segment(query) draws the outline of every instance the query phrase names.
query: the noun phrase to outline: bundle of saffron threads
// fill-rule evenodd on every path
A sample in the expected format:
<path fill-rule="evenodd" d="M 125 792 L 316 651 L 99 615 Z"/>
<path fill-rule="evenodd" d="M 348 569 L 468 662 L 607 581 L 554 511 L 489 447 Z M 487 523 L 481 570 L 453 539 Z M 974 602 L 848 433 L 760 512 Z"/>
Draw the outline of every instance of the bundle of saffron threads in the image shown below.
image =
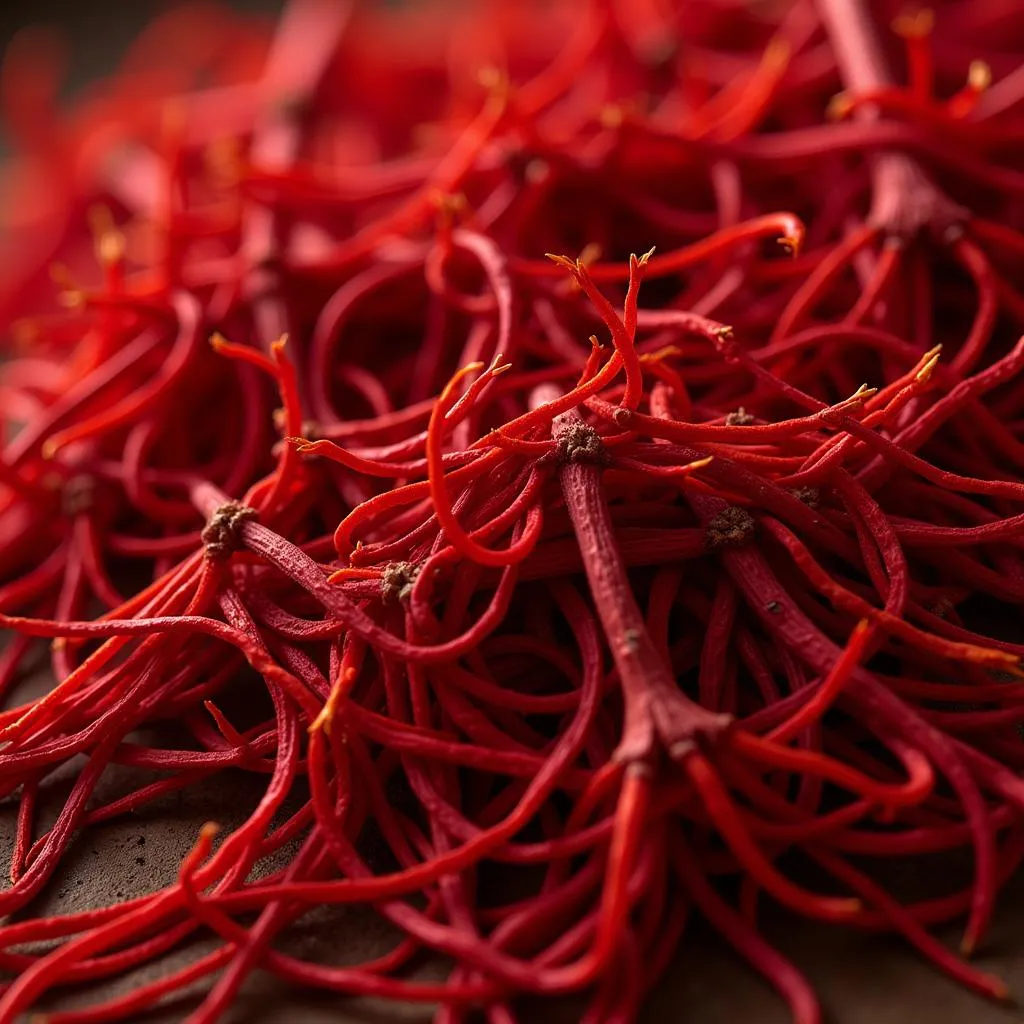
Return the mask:
<path fill-rule="evenodd" d="M 0 375 L 0 792 L 15 820 L 7 888 L 0 892 L 0 1022 L 42 1005 L 51 1024 L 128 1020 L 188 993 L 190 1022 L 222 1020 L 256 971 L 327 993 L 433 1004 L 440 1024 L 516 1022 L 528 998 L 574 995 L 587 1024 L 636 1021 L 693 917 L 700 916 L 780 994 L 797 1024 L 822 1020 L 812 986 L 760 932 L 762 904 L 840 928 L 896 932 L 943 973 L 987 999 L 1008 999 L 1004 983 L 969 962 L 987 935 L 998 892 L 1024 859 L 1024 678 L 1018 611 L 1024 600 L 1024 199 L 1020 22 L 997 0 L 909 13 L 853 0 L 801 0 L 765 7 L 727 0 L 383 5 L 292 0 L 276 27 L 207 5 L 177 7 L 140 36 L 114 75 L 64 109 L 59 45 L 36 31 L 12 43 L 0 74 L 0 106 L 17 154 L 4 170 L 3 327 Z M 140 896 L 53 916 L 37 911 L 77 840 L 104 824 L 219 785 L 244 772 L 261 797 L 235 828 L 204 825 L 177 872 Z M 387 921 L 399 939 L 384 956 L 342 967 L 285 951 L 311 911 L 357 905 Z M 973 870 L 905 899 L 880 868 L 967 853 Z M 61 1010 L 63 994 L 89 982 L 94 1001 Z M 959 953 L 934 936 L 948 921 L 963 927 Z M 102 986 L 144 967 L 146 980 L 129 992 Z"/>

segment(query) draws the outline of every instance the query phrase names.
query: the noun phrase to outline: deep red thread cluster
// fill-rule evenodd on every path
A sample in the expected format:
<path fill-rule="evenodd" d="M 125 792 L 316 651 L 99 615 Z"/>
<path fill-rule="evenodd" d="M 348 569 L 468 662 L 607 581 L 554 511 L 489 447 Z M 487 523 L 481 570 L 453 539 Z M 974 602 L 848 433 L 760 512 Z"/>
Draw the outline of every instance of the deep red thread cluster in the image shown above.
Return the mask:
<path fill-rule="evenodd" d="M 999 889 L 1024 858 L 1024 683 L 1020 610 L 1024 600 L 1024 25 L 1013 3 L 983 0 L 913 10 L 862 0 L 615 0 L 384 5 L 294 0 L 275 28 L 208 5 L 177 7 L 140 36 L 113 75 L 64 105 L 59 44 L 38 31 L 16 39 L 3 60 L 0 105 L 17 156 L 4 168 L 0 392 L 0 794 L 18 809 L 9 885 L 0 895 L 0 1021 L 11 1021 L 58 989 L 154 966 L 142 987 L 45 1017 L 52 1024 L 126 1020 L 205 981 L 194 1023 L 219 1020 L 254 969 L 302 986 L 436 1004 L 438 1024 L 513 1024 L 525 995 L 582 997 L 586 1024 L 635 1021 L 693 915 L 700 915 L 785 998 L 797 1024 L 821 1020 L 812 986 L 758 931 L 763 901 L 838 927 L 895 930 L 946 974 L 989 998 L 1008 998 L 1004 984 L 966 961 L 985 936 Z M 203 829 L 178 875 L 152 894 L 67 915 L 39 916 L 32 908 L 80 834 L 177 791 L 212 787 L 237 770 L 259 779 L 263 798 L 235 830 Z M 385 957 L 340 968 L 284 953 L 278 940 L 313 907 L 371 905 L 402 937 Z M 907 900 L 886 888 L 880 864 L 967 851 L 974 875 Z M 964 920 L 962 958 L 933 937 L 936 924 Z M 53 686 L 27 701 L 21 685 L 48 657 Z M 211 934 L 217 944 L 171 968 L 163 956 Z M 138 782 L 111 799 L 103 779 L 114 768 Z M 415 970 L 426 961 L 450 966 L 443 982 Z M 61 793 L 56 819 L 39 813 Z"/>

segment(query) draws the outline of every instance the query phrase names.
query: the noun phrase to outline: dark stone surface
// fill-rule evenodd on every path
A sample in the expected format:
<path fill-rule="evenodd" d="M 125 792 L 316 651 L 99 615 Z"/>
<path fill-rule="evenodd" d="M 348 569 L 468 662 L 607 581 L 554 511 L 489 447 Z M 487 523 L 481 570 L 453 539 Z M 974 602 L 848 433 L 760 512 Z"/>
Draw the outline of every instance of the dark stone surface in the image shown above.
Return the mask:
<path fill-rule="evenodd" d="M 1020 1011 L 988 1005 L 940 975 L 897 938 L 849 932 L 798 920 L 766 908 L 764 932 L 806 972 L 821 996 L 828 1024 L 899 1024 L 914 1020 L 936 1024 L 1005 1024 L 1022 1021 Z M 214 783 L 164 798 L 140 813 L 93 828 L 74 842 L 58 876 L 31 909 L 38 913 L 82 910 L 138 895 L 172 882 L 202 823 L 213 819 L 228 827 L 241 820 L 260 794 L 261 780 L 232 771 L 218 776 Z M 685 1021 L 696 1024 L 784 1024 L 790 1019 L 780 999 L 696 920 L 668 972 L 651 997 L 642 1019 L 645 1024 Z M 73 41 L 70 89 L 102 71 L 161 4 L 151 0 L 128 4 L 114 0 L 71 3 L 66 0 L 35 0 L 31 3 L 0 2 L 0 49 L 16 29 L 33 20 L 61 24 Z M 430 1020 L 430 1009 L 299 992 L 261 971 L 250 978 L 228 1020 L 250 1024 L 390 1024 Z M 364 908 L 319 908 L 296 925 L 281 943 L 290 952 L 328 962 L 356 962 L 387 950 L 395 941 L 394 931 L 375 912 Z M 993 930 L 977 957 L 977 964 L 1000 975 L 1017 991 L 1024 994 L 1024 880 L 1017 878 L 1001 896 Z M 78 1006 L 131 988 L 213 947 L 206 937 L 159 962 L 102 986 L 74 990 L 47 1005 Z M 942 890 L 949 872 L 964 867 L 943 862 L 911 870 L 898 889 Z M 555 1007 L 525 1006 L 522 1018 L 540 1023 L 577 1021 L 580 1012 L 570 1003 Z M 6 879 L 6 865 L 13 838 L 16 803 L 0 803 L 0 877 Z M 141 1019 L 169 1024 L 183 1019 L 196 999 L 175 1002 Z M 115 795 L 123 782 L 115 770 L 101 783 L 104 796 Z M 274 0 L 243 5 L 270 12 L 281 5 Z M 425 965 L 423 976 L 443 977 L 441 965 Z M 960 933 L 951 927 L 942 934 L 954 949 Z"/>
<path fill-rule="evenodd" d="M 795 918 L 763 902 L 763 931 L 806 973 L 821 996 L 828 1024 L 896 1024 L 917 1018 L 930 1024 L 1008 1024 L 1022 1020 L 1018 1011 L 988 1004 L 947 980 L 897 937 L 848 931 Z M 170 884 L 203 823 L 215 820 L 227 829 L 241 822 L 262 793 L 266 778 L 228 770 L 212 782 L 168 796 L 131 815 L 93 827 L 74 841 L 58 874 L 30 910 L 34 913 L 70 912 L 106 905 Z M 695 920 L 669 970 L 648 1001 L 641 1024 L 687 1021 L 696 1024 L 785 1024 L 789 1019 L 783 1004 L 755 973 L 740 962 L 700 920 Z M 256 1024 L 348 1024 L 390 1024 L 430 1020 L 431 1009 L 296 990 L 263 971 L 252 974 L 228 1020 Z M 372 910 L 364 907 L 336 908 L 318 907 L 293 926 L 278 943 L 286 951 L 326 963 L 355 963 L 387 951 L 396 942 L 396 931 Z M 1001 896 L 993 930 L 976 958 L 977 964 L 1000 975 L 1015 989 L 1024 994 L 1024 878 L 1017 878 Z M 880 876 L 906 899 L 947 890 L 970 880 L 970 861 L 965 856 L 880 865 Z M 106 984 L 71 990 L 44 1004 L 49 1008 L 85 1005 L 106 995 L 124 992 L 213 948 L 214 940 L 207 935 L 151 965 Z M 568 1024 L 580 1018 L 576 1003 L 542 1006 L 530 1002 L 522 1017 L 538 1024 Z M 0 877 L 6 880 L 6 861 L 13 842 L 16 801 L 0 802 Z M 36 831 L 50 825 L 74 768 L 56 774 Z M 137 786 L 138 776 L 115 766 L 101 780 L 97 799 L 108 800 L 123 792 L 128 778 Z M 183 1020 L 197 999 L 176 1001 L 141 1019 L 166 1024 Z M 14 699 L 21 701 L 49 684 L 45 672 L 19 687 Z M 424 978 L 443 978 L 445 965 L 425 963 L 417 971 Z M 957 926 L 941 932 L 952 949 L 960 940 Z M 288 860 L 294 846 L 278 855 Z"/>

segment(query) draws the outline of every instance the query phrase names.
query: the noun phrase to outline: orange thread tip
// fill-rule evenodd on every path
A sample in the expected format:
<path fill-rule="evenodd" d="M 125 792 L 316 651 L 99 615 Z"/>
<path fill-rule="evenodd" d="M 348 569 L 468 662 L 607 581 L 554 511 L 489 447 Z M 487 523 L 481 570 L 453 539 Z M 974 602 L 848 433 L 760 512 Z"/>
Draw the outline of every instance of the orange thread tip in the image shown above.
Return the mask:
<path fill-rule="evenodd" d="M 762 60 L 763 64 L 778 68 L 788 63 L 793 49 L 787 40 L 776 37 L 770 40 L 766 46 Z"/>
<path fill-rule="evenodd" d="M 126 247 L 124 236 L 116 231 L 105 234 L 98 239 L 97 246 L 97 255 L 100 262 L 105 266 L 111 266 L 119 263 L 124 259 Z"/>
<path fill-rule="evenodd" d="M 202 151 L 203 165 L 217 183 L 227 186 L 237 184 L 242 175 L 243 164 L 239 144 L 235 138 L 229 136 L 215 140 L 207 145 Z"/>
<path fill-rule="evenodd" d="M 10 329 L 11 336 L 15 345 L 21 348 L 28 348 L 39 339 L 40 333 L 38 325 L 30 320 L 24 319 L 12 322 Z"/>
<path fill-rule="evenodd" d="M 640 353 L 638 357 L 640 362 L 646 365 L 657 364 L 662 362 L 666 359 L 679 354 L 680 350 L 675 344 L 669 344 L 654 352 Z"/>
<path fill-rule="evenodd" d="M 854 107 L 854 102 L 847 93 L 841 92 L 832 97 L 826 108 L 826 116 L 829 120 L 836 121 L 842 120 L 848 116 Z"/>
<path fill-rule="evenodd" d="M 503 72 L 494 65 L 486 65 L 478 69 L 476 75 L 476 79 L 479 84 L 486 89 L 491 90 L 499 87 L 505 79 Z"/>
<path fill-rule="evenodd" d="M 497 102 L 501 108 L 507 103 L 511 92 L 511 83 L 506 73 L 493 65 L 489 65 L 480 69 L 477 73 L 477 82 L 487 93 L 492 103 Z"/>
<path fill-rule="evenodd" d="M 187 111 L 184 103 L 176 98 L 164 102 L 161 112 L 161 131 L 165 139 L 169 141 L 175 141 L 184 133 L 187 123 Z"/>
<path fill-rule="evenodd" d="M 101 263 L 108 266 L 120 262 L 125 253 L 125 240 L 123 234 L 118 230 L 111 211 L 105 204 L 97 203 L 90 207 L 87 214 L 91 231 L 94 237 L 94 243 L 97 257 Z"/>
<path fill-rule="evenodd" d="M 458 369 L 445 386 L 440 397 L 440 402 L 448 399 L 460 381 L 468 375 L 484 368 L 485 364 L 481 361 L 473 361 Z"/>
<path fill-rule="evenodd" d="M 982 92 L 986 90 L 990 87 L 992 80 L 992 72 L 988 63 L 982 60 L 973 60 L 969 66 L 967 81 L 969 87 L 976 92 Z"/>
<path fill-rule="evenodd" d="M 915 380 L 919 382 L 926 382 L 931 376 L 939 360 L 940 356 L 940 352 L 935 352 L 934 354 L 930 354 L 915 375 Z"/>
<path fill-rule="evenodd" d="M 620 127 L 624 120 L 625 115 L 623 107 L 618 104 L 606 104 L 601 110 L 599 118 L 601 126 L 608 129 L 614 129 Z"/>
<path fill-rule="evenodd" d="M 48 270 L 49 275 L 52 281 L 67 290 L 72 290 L 75 286 L 69 270 L 64 264 L 58 262 L 54 262 L 49 265 Z"/>
<path fill-rule="evenodd" d="M 798 255 L 801 247 L 802 241 L 800 237 L 795 235 L 784 235 L 778 239 L 778 243 L 786 252 L 794 257 Z"/>
<path fill-rule="evenodd" d="M 219 823 L 212 821 L 208 821 L 201 826 L 199 834 L 199 838 L 203 841 L 208 842 L 212 840 L 220 831 L 221 827 Z"/>
<path fill-rule="evenodd" d="M 465 212 L 469 206 L 468 200 L 463 192 L 447 192 L 438 190 L 433 193 L 431 198 L 439 212 L 452 216 Z"/>
<path fill-rule="evenodd" d="M 930 35 L 934 27 L 934 13 L 931 8 L 924 7 L 914 11 L 902 12 L 893 19 L 891 26 L 894 33 L 904 39 L 921 39 Z"/>

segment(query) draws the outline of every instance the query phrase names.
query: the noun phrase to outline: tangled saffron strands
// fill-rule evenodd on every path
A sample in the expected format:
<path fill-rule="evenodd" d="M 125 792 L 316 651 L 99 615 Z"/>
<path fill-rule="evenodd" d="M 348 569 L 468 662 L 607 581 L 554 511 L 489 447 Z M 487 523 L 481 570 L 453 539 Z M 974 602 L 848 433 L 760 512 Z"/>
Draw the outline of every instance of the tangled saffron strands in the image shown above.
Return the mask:
<path fill-rule="evenodd" d="M 1024 306 L 1019 43 L 1001 31 L 1001 5 L 976 2 L 876 23 L 860 0 L 797 0 L 772 14 L 737 3 L 483 3 L 463 12 L 296 0 L 275 29 L 207 5 L 179 7 L 146 30 L 112 78 L 69 110 L 59 108 L 60 52 L 38 34 L 15 42 L 0 74 L 0 105 L 19 154 L 4 178 L 7 241 L 20 256 L 1 282 L 0 463 L 0 791 L 18 818 L 0 914 L 1 1020 L 11 1020 L 65 988 L 149 968 L 140 987 L 45 1016 L 53 1024 L 127 1020 L 205 983 L 192 1022 L 219 1020 L 255 969 L 312 989 L 436 1004 L 439 1023 L 516 1021 L 521 996 L 582 993 L 588 1024 L 635 1020 L 696 911 L 781 994 L 798 1024 L 821 1020 L 813 988 L 758 930 L 760 899 L 838 927 L 896 931 L 952 979 L 991 999 L 1009 998 L 1004 984 L 966 961 L 984 939 L 999 890 L 1024 858 L 1024 645 L 1014 630 L 1024 598 Z M 79 835 L 179 792 L 215 788 L 229 771 L 250 774 L 262 796 L 236 828 L 203 827 L 177 875 L 141 897 L 47 917 L 36 910 Z M 401 937 L 390 953 L 345 968 L 282 952 L 281 941 L 312 907 L 372 907 Z M 974 876 L 905 901 L 885 887 L 879 863 L 969 850 Z M 933 937 L 933 926 L 963 919 L 961 957 Z M 52 685 L 25 696 L 48 639 Z M 425 953 L 451 965 L 442 982 L 413 970 Z M 907 86 L 889 63 L 903 43 Z M 203 953 L 164 961 L 204 936 Z"/>

